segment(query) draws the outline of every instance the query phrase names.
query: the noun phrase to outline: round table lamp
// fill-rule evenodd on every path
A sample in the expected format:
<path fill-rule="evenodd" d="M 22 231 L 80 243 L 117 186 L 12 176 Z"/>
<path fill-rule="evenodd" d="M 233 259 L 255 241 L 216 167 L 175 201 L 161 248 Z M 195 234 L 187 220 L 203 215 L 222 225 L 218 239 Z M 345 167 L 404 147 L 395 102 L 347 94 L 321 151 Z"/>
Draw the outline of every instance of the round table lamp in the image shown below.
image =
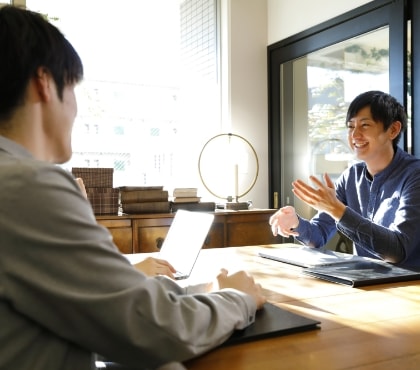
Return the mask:
<path fill-rule="evenodd" d="M 217 135 L 208 140 L 203 147 L 200 154 L 198 164 L 200 179 L 207 190 L 216 197 L 227 201 L 225 205 L 225 209 L 249 209 L 249 202 L 239 202 L 239 199 L 245 196 L 254 186 L 258 176 L 259 168 L 259 164 L 257 155 L 253 147 L 249 141 L 238 135 L 230 133 L 226 133 Z"/>

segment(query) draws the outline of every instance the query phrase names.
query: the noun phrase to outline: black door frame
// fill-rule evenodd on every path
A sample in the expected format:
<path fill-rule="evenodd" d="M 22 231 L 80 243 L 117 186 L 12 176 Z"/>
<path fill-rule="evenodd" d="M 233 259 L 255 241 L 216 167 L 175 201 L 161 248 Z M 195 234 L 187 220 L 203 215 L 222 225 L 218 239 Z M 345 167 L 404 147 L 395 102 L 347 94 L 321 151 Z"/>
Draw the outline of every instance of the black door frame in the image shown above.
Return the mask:
<path fill-rule="evenodd" d="M 269 207 L 274 208 L 274 193 L 281 194 L 281 112 L 281 103 L 282 99 L 280 67 L 283 63 L 297 59 L 317 50 L 363 34 L 388 25 L 389 33 L 390 93 L 407 107 L 407 21 L 409 14 L 415 19 L 420 19 L 420 2 L 405 0 L 376 0 L 307 30 L 276 43 L 268 46 L 267 50 L 268 70 L 268 110 L 269 186 Z M 420 69 L 416 68 L 420 61 L 420 57 L 413 58 L 419 54 L 420 45 L 416 47 L 414 40 L 415 36 L 420 34 L 420 24 L 415 28 L 412 21 L 412 71 L 418 70 L 420 76 Z M 413 101 L 412 106 L 420 106 L 420 83 L 414 84 L 416 76 L 413 71 L 412 76 L 412 93 Z M 412 113 L 413 137 L 412 149 L 414 154 L 418 156 L 420 148 L 420 138 L 415 129 L 415 124 L 413 111 Z M 407 146 L 406 136 L 400 144 L 405 150 Z M 283 205 L 279 201 L 278 207 Z M 418 101 L 413 99 L 418 97 Z"/>

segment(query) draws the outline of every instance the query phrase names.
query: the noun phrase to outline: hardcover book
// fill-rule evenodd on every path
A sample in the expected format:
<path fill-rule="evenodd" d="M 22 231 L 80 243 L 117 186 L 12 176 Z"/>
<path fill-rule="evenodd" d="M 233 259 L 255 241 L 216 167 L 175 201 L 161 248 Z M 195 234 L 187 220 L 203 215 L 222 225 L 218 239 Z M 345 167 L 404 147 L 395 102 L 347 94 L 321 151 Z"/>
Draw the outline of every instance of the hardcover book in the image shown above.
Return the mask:
<path fill-rule="evenodd" d="M 215 203 L 213 202 L 207 202 L 187 203 L 175 203 L 171 202 L 171 208 L 172 212 L 175 212 L 180 209 L 192 211 L 215 212 Z"/>
<path fill-rule="evenodd" d="M 118 188 L 122 191 L 129 191 L 146 190 L 163 190 L 163 184 L 162 186 L 158 185 L 160 186 L 121 186 Z"/>
<path fill-rule="evenodd" d="M 196 203 L 200 201 L 201 199 L 201 197 L 176 197 L 171 200 L 175 203 Z"/>
<path fill-rule="evenodd" d="M 168 201 L 168 191 L 164 190 L 139 190 L 127 191 L 121 190 L 120 195 L 121 203 L 138 203 L 142 202 L 163 201 Z"/>
<path fill-rule="evenodd" d="M 173 197 L 196 197 L 198 192 L 198 188 L 174 188 L 173 193 Z"/>
<path fill-rule="evenodd" d="M 155 202 L 151 202 L 129 203 L 122 203 L 122 207 L 123 213 L 131 214 L 154 213 L 170 213 L 170 201 L 157 201 Z"/>

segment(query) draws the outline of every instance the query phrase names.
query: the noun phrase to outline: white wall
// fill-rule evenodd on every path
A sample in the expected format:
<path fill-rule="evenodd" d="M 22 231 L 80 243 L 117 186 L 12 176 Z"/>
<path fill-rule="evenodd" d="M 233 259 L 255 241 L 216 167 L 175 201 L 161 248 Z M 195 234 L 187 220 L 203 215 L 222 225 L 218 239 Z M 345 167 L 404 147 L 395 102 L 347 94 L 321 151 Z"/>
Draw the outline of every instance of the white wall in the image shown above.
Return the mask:
<path fill-rule="evenodd" d="M 226 92 L 229 101 L 226 116 L 225 126 L 231 129 L 232 133 L 242 136 L 250 142 L 257 153 L 260 165 L 259 176 L 254 187 L 241 201 L 252 200 L 255 208 L 268 208 L 268 150 L 267 146 L 268 140 L 267 114 L 268 110 L 267 103 L 267 15 L 266 0 L 228 0 L 223 4 L 228 5 L 226 9 L 229 13 L 229 37 L 222 42 L 229 42 L 228 53 L 229 62 L 227 63 L 229 70 Z"/>
<path fill-rule="evenodd" d="M 292 1 L 284 0 L 267 0 L 268 18 L 268 44 L 272 44 L 325 21 L 372 1 L 374 0 L 353 0 L 349 1 L 325 0 L 296 0 Z"/>

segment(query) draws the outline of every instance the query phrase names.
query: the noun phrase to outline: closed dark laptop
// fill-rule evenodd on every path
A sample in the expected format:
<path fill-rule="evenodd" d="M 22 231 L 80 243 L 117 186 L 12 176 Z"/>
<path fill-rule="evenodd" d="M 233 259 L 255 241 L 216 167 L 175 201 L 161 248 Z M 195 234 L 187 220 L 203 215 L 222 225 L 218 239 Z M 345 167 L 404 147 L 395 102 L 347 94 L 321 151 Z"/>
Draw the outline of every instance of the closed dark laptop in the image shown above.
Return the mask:
<path fill-rule="evenodd" d="M 270 303 L 266 303 L 261 310 L 257 311 L 255 322 L 243 330 L 236 330 L 233 334 L 223 345 L 230 345 L 267 338 L 311 330 L 318 329 L 320 322 L 285 310 Z"/>

